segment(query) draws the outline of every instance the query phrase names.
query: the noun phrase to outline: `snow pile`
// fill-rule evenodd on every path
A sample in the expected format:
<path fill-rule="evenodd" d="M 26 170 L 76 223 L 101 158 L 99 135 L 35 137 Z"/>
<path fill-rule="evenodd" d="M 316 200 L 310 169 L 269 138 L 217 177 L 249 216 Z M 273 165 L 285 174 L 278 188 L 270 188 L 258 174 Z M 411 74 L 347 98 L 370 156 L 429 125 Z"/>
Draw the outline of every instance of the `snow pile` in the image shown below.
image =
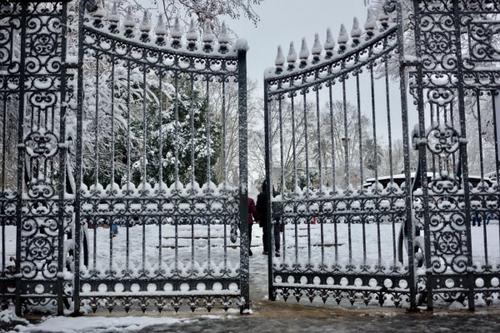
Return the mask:
<path fill-rule="evenodd" d="M 25 325 L 29 323 L 26 319 L 18 317 L 15 313 L 13 308 L 9 308 L 0 312 L 0 327 L 12 326 L 13 325 L 20 324 L 24 324 Z"/>
<path fill-rule="evenodd" d="M 78 332 L 101 332 L 105 331 L 130 332 L 140 330 L 150 326 L 163 325 L 171 325 L 189 322 L 192 320 L 164 317 L 80 317 L 76 318 L 62 317 L 51 317 L 39 324 L 29 324 L 25 326 L 16 326 L 16 331 L 21 332 L 65 332 L 69 333 Z"/>

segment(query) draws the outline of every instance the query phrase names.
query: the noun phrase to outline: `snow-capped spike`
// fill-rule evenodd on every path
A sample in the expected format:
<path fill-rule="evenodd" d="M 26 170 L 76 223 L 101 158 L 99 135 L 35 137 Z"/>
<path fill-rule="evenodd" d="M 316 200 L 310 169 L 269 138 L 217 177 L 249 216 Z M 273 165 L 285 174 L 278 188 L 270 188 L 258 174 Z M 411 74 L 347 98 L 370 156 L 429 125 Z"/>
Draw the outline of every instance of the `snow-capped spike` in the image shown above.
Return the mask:
<path fill-rule="evenodd" d="M 293 64 L 297 59 L 297 54 L 295 50 L 294 43 L 292 42 L 291 41 L 287 58 L 288 63 Z"/>
<path fill-rule="evenodd" d="M 219 43 L 229 43 L 230 41 L 230 36 L 229 36 L 227 28 L 225 23 L 223 22 L 221 26 L 221 31 L 218 39 Z"/>
<path fill-rule="evenodd" d="M 189 29 L 186 35 L 186 38 L 188 42 L 187 45 L 188 49 L 192 51 L 196 50 L 197 46 L 197 41 L 199 37 L 197 26 L 195 21 L 192 17 L 191 19 Z"/>
<path fill-rule="evenodd" d="M 124 20 L 123 24 L 125 32 L 125 36 L 129 38 L 132 38 L 133 36 L 135 25 L 136 24 L 135 19 L 132 13 L 132 6 L 129 6 L 127 9 L 127 14 Z"/>
<path fill-rule="evenodd" d="M 346 29 L 343 23 L 341 25 L 340 31 L 338 39 L 339 48 L 339 52 L 341 53 L 346 49 L 346 45 L 349 40 L 349 37 Z"/>
<path fill-rule="evenodd" d="M 379 15 L 378 19 L 381 23 L 381 30 L 385 30 L 388 26 L 388 24 L 389 16 L 384 12 L 386 11 L 382 10 Z"/>
<path fill-rule="evenodd" d="M 154 31 L 157 36 L 162 36 L 166 35 L 167 32 L 165 24 L 163 19 L 163 15 L 161 13 L 158 17 L 157 22 L 157 24 Z"/>
<path fill-rule="evenodd" d="M 208 22 L 205 26 L 203 33 L 202 41 L 205 43 L 211 43 L 214 41 L 215 37 L 210 24 Z"/>
<path fill-rule="evenodd" d="M 360 28 L 359 22 L 357 17 L 354 17 L 353 22 L 353 26 L 351 32 L 351 37 L 354 38 L 358 38 L 361 36 L 362 32 L 362 31 Z"/>
<path fill-rule="evenodd" d="M 189 41 L 196 41 L 198 38 L 198 32 L 196 24 L 193 18 L 191 18 L 189 29 L 186 35 L 186 39 Z"/>
<path fill-rule="evenodd" d="M 139 27 L 139 30 L 144 33 L 149 33 L 149 32 L 151 29 L 151 24 L 149 15 L 147 10 L 144 11 L 144 12 L 142 21 Z"/>
<path fill-rule="evenodd" d="M 345 44 L 348 42 L 349 38 L 347 31 L 344 25 L 345 24 L 341 24 L 340 33 L 339 32 L 338 43 L 341 44 Z"/>
<path fill-rule="evenodd" d="M 96 18 L 101 18 L 105 16 L 105 10 L 102 1 L 97 1 L 96 8 L 91 14 Z"/>
<path fill-rule="evenodd" d="M 178 16 L 177 16 L 174 21 L 174 23 L 171 33 L 172 38 L 180 40 L 182 37 L 183 32 L 180 24 L 180 20 Z"/>
<path fill-rule="evenodd" d="M 230 37 L 226 26 L 224 22 L 223 22 L 221 26 L 221 30 L 218 38 L 219 48 L 219 52 L 224 53 L 226 53 L 228 50 L 228 45 L 230 41 Z"/>
<path fill-rule="evenodd" d="M 210 23 L 207 23 L 203 32 L 202 39 L 204 45 L 203 48 L 205 52 L 211 52 L 213 48 L 213 43 L 215 39 L 215 36 L 212 30 Z"/>
<path fill-rule="evenodd" d="M 322 46 L 320 40 L 319 34 L 317 33 L 316 32 L 315 37 L 314 44 L 312 50 L 312 54 L 316 56 L 318 56 L 321 54 L 322 50 Z"/>
<path fill-rule="evenodd" d="M 123 24 L 125 28 L 133 29 L 134 28 L 136 23 L 135 20 L 135 19 L 132 13 L 132 6 L 129 6 L 127 9 L 127 14 L 125 17 Z"/>
<path fill-rule="evenodd" d="M 326 58 L 328 58 L 332 57 L 333 53 L 333 49 L 335 48 L 335 43 L 333 38 L 332 33 L 330 28 L 327 29 L 326 39 L 324 47 L 326 52 Z"/>
<path fill-rule="evenodd" d="M 310 54 L 309 51 L 306 40 L 307 39 L 303 38 L 301 44 L 301 49 L 299 54 L 299 58 L 302 60 L 307 60 Z"/>
<path fill-rule="evenodd" d="M 353 26 L 351 31 L 351 35 L 353 42 L 353 46 L 355 46 L 359 44 L 361 35 L 362 35 L 362 31 L 360 28 L 358 19 L 355 17 L 353 20 Z"/>
<path fill-rule="evenodd" d="M 366 31 L 368 36 L 370 37 L 374 34 L 373 33 L 377 26 L 377 22 L 375 14 L 373 9 L 369 8 L 367 12 L 367 18 L 364 28 Z"/>
<path fill-rule="evenodd" d="M 111 11 L 108 14 L 107 18 L 109 22 L 117 24 L 115 23 L 119 22 L 120 18 L 118 14 L 118 1 L 116 0 L 114 0 L 113 3 Z"/>
<path fill-rule="evenodd" d="M 278 46 L 276 59 L 275 60 L 275 66 L 277 67 L 281 67 L 283 66 L 285 62 L 285 58 L 283 54 L 281 46 Z"/>

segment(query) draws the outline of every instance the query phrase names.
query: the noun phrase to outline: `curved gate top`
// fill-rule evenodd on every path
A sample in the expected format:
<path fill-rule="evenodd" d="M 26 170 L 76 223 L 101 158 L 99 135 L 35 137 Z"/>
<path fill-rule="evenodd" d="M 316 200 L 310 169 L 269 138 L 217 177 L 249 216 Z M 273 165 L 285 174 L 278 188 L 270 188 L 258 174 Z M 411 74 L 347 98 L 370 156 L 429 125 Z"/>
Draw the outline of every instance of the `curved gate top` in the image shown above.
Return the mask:
<path fill-rule="evenodd" d="M 498 177 L 499 169 L 497 109 L 498 59 L 494 46 L 497 42 L 496 16 L 500 5 L 497 1 L 387 1 L 380 13 L 369 12 L 363 28 L 355 18 L 350 35 L 342 24 L 336 44 L 329 29 L 323 45 L 317 35 L 310 51 L 304 39 L 298 52 L 292 43 L 286 58 L 279 47 L 274 68 L 267 70 L 265 77 L 266 174 L 268 207 L 272 211 L 267 220 L 269 248 L 275 251 L 269 255 L 269 298 L 289 298 L 369 304 L 407 305 L 413 309 L 424 303 L 430 310 L 435 304 L 459 302 L 472 309 L 477 304 L 490 304 L 498 298 L 499 267 L 495 264 L 499 257 L 498 216 L 499 198 Z"/>

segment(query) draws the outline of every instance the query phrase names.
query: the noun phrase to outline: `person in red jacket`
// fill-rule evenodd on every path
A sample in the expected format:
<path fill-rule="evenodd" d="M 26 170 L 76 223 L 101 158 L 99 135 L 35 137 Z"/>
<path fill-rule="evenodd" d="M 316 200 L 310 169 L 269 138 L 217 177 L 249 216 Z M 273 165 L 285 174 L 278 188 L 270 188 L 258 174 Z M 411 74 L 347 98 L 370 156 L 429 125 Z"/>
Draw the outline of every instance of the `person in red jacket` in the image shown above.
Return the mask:
<path fill-rule="evenodd" d="M 251 250 L 252 232 L 252 227 L 257 215 L 255 202 L 254 201 L 251 197 L 248 197 L 248 227 L 249 247 L 249 256 L 252 256 L 253 254 Z"/>

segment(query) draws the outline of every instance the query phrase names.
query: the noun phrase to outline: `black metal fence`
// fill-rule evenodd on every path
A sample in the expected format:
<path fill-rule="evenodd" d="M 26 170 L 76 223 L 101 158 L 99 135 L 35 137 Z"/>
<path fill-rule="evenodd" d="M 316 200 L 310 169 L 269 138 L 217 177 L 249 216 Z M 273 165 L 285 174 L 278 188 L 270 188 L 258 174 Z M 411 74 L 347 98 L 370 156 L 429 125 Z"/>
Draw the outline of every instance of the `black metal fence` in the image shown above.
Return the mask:
<path fill-rule="evenodd" d="M 14 2 L 1 5 L 2 105 L 2 186 L 1 201 L 2 305 L 15 300 L 17 312 L 53 309 L 60 313 L 65 309 L 78 313 L 84 309 L 133 310 L 170 310 L 240 306 L 242 310 L 249 307 L 247 213 L 246 44 L 232 41 L 224 26 L 217 38 L 208 25 L 199 36 L 200 29 L 192 22 L 186 35 L 177 19 L 169 30 L 161 14 L 153 24 L 148 13 L 137 19 L 130 7 L 124 18 L 118 12 L 118 1 L 104 9 L 92 1 L 71 3 L 53 2 Z"/>
<path fill-rule="evenodd" d="M 266 117 L 267 181 L 275 186 L 269 188 L 269 207 L 273 212 L 268 221 L 270 243 L 279 243 L 279 257 L 269 254 L 269 297 L 290 297 L 326 300 L 332 298 L 338 303 L 407 305 L 412 308 L 424 303 L 432 310 L 433 302 L 459 302 L 473 309 L 475 304 L 489 304 L 498 299 L 499 228 L 498 223 L 498 134 L 496 98 L 497 69 L 494 49 L 496 24 L 494 20 L 499 4 L 494 1 L 415 1 L 412 7 L 404 2 L 388 1 L 379 16 L 370 11 L 363 30 L 355 18 L 350 35 L 342 25 L 336 46 L 329 30 L 323 46 L 317 35 L 310 52 L 304 39 L 298 54 L 291 44 L 286 60 L 280 47 L 274 68 L 266 73 L 265 85 Z M 407 103 L 408 96 L 414 98 L 416 107 Z"/>

